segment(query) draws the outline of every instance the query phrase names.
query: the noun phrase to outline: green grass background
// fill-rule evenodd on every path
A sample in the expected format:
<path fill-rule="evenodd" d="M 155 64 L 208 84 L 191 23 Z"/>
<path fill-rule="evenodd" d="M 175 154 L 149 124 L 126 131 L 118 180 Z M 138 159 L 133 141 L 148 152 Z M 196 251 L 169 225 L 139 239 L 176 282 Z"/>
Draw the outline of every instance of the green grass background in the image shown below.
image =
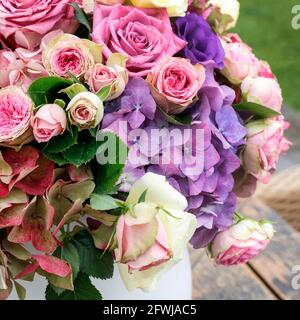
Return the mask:
<path fill-rule="evenodd" d="M 261 59 L 268 61 L 271 65 L 273 71 L 279 79 L 283 92 L 285 103 L 290 106 L 296 109 L 300 112 L 300 30 L 294 30 L 291 25 L 292 17 L 293 19 L 292 8 L 295 5 L 300 5 L 300 0 L 240 0 L 241 7 L 239 20 L 237 26 L 233 31 L 238 32 L 244 41 L 248 43 L 253 49 L 254 53 Z"/>

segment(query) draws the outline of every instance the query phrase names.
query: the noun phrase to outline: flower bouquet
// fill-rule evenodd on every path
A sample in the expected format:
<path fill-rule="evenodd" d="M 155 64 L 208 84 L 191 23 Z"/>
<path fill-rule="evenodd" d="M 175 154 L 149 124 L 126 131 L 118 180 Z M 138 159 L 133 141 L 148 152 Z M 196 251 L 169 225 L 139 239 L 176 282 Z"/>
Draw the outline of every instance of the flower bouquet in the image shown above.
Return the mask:
<path fill-rule="evenodd" d="M 0 299 L 7 299 L 14 285 L 20 299 L 25 299 L 25 289 L 18 280 L 34 281 L 35 273 L 45 277 L 49 282 L 46 292 L 46 299 L 100 299 L 101 295 L 91 282 L 90 278 L 111 279 L 115 263 L 128 289 L 152 290 L 159 279 L 160 275 L 181 259 L 184 250 L 189 242 L 195 248 L 205 248 L 216 264 L 228 266 L 247 262 L 265 248 L 274 233 L 272 223 L 244 218 L 236 212 L 237 196 L 248 197 L 254 192 L 257 181 L 267 183 L 282 152 L 287 151 L 290 144 L 282 135 L 288 126 L 280 112 L 282 104 L 281 89 L 267 62 L 259 60 L 239 36 L 227 32 L 236 24 L 240 4 L 235 0 L 169 0 L 96 0 L 31 0 L 25 1 L 8 0 L 0 2 L 0 178 Z"/>

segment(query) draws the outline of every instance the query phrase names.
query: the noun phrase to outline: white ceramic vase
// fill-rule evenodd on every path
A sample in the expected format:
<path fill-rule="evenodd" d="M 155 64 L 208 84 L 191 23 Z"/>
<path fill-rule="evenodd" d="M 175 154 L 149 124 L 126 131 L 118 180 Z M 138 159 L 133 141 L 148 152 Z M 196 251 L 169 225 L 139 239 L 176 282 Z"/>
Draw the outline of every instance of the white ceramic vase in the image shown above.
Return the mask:
<path fill-rule="evenodd" d="M 132 292 L 128 292 L 121 279 L 117 266 L 115 270 L 113 279 L 105 280 L 93 279 L 93 283 L 101 293 L 104 300 L 190 300 L 192 296 L 192 276 L 190 258 L 187 250 L 186 249 L 182 260 L 170 270 L 162 276 L 156 289 L 150 293 L 146 293 L 139 289 Z M 19 281 L 23 285 L 24 285 L 27 290 L 26 300 L 45 300 L 44 296 L 47 284 L 48 281 L 36 274 L 34 282 Z M 8 300 L 17 300 L 18 297 L 14 289 Z"/>

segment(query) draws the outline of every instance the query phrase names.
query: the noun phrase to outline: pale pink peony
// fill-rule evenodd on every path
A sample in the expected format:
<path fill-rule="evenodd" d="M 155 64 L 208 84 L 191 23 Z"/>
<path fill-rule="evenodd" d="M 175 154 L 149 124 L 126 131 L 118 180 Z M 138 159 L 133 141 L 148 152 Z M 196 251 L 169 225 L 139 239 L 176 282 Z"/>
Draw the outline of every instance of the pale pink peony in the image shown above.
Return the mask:
<path fill-rule="evenodd" d="M 40 50 L 32 51 L 23 48 L 19 48 L 14 51 L 4 50 L 0 50 L 0 87 L 4 87 L 8 86 L 13 85 L 21 87 L 25 92 L 32 82 L 34 80 L 41 77 L 47 76 L 47 73 L 42 63 L 42 60 Z"/>
<path fill-rule="evenodd" d="M 272 224 L 262 221 L 258 222 L 250 219 L 243 219 L 226 230 L 219 233 L 217 235 L 213 241 L 211 248 L 212 257 L 215 259 L 216 264 L 220 265 L 229 266 L 246 263 L 252 259 L 265 249 L 273 235 L 274 231 Z"/>
<path fill-rule="evenodd" d="M 284 136 L 284 132 L 290 125 L 284 121 L 283 115 L 276 118 L 270 118 L 251 122 L 246 126 L 248 130 L 248 137 L 247 142 L 243 156 L 243 164 L 248 173 L 252 174 L 255 177 L 262 183 L 268 183 L 272 173 L 275 169 L 280 155 L 288 150 L 291 144 Z"/>
<path fill-rule="evenodd" d="M 126 66 L 130 76 L 145 76 L 154 67 L 167 55 L 172 56 L 181 50 L 186 44 L 186 42 L 177 37 L 173 32 L 166 9 L 139 9 L 128 6 L 117 5 L 115 6 L 107 6 L 96 4 L 94 11 L 94 24 L 92 36 L 94 41 L 104 46 L 103 52 L 106 57 L 110 56 L 112 52 L 117 52 L 128 57 Z"/>
<path fill-rule="evenodd" d="M 221 73 L 232 83 L 236 85 L 241 84 L 244 79 L 248 76 L 255 76 L 258 74 L 260 67 L 259 61 L 253 53 L 251 48 L 249 46 L 242 42 L 238 35 L 234 34 L 229 34 L 228 36 L 224 37 L 222 42 L 225 53 L 224 68 Z"/>
<path fill-rule="evenodd" d="M 165 112 L 172 114 L 177 114 L 185 110 L 195 99 L 205 80 L 205 69 L 201 64 L 192 65 L 189 60 L 175 57 L 165 57 L 156 67 L 151 70 L 147 77 L 147 80 L 150 86 L 151 91 L 157 103 L 163 108 Z"/>
<path fill-rule="evenodd" d="M 31 50 L 38 47 L 43 36 L 49 32 L 56 29 L 61 29 L 65 32 L 71 33 L 75 32 L 78 24 L 74 16 L 73 8 L 69 5 L 73 0 L 5 0 L 0 2 L 0 38 L 2 37 L 4 42 L 11 44 L 15 44 L 15 47 L 23 47 Z"/>
<path fill-rule="evenodd" d="M 26 133 L 30 128 L 30 121 L 32 116 L 33 108 L 33 103 L 29 97 L 18 87 L 12 86 L 0 89 L 0 124 L 1 122 L 0 130 L 0 143 L 5 145 L 13 142 L 17 139 L 26 134 Z"/>
<path fill-rule="evenodd" d="M 249 76 L 242 82 L 241 89 L 243 97 L 245 101 L 250 102 L 256 103 L 270 108 L 276 111 L 280 112 L 283 103 L 282 92 L 278 82 L 275 78 L 267 77 L 253 77 L 255 78 Z"/>
<path fill-rule="evenodd" d="M 59 106 L 55 104 L 48 104 L 41 107 L 37 112 L 32 119 L 33 134 L 36 140 L 40 143 L 49 141 L 53 137 L 63 134 L 66 128 L 67 124 L 67 119 L 65 111 Z"/>

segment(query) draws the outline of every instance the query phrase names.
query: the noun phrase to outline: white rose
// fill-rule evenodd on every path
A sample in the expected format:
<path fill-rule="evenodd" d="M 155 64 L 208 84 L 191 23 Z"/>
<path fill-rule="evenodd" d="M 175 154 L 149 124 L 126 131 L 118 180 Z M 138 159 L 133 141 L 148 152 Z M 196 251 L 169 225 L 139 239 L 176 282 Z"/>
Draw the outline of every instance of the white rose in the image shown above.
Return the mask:
<path fill-rule="evenodd" d="M 207 4 L 207 5 L 212 7 L 212 12 L 209 17 L 209 21 L 213 24 L 218 32 L 223 33 L 228 30 L 235 27 L 236 24 L 239 16 L 240 5 L 238 1 L 236 0 L 209 0 Z"/>
<path fill-rule="evenodd" d="M 133 214 L 128 212 L 120 218 L 117 228 L 117 237 L 118 247 L 116 251 L 117 260 L 123 262 L 118 264 L 121 276 L 128 290 L 132 290 L 136 288 L 140 288 L 147 291 L 154 289 L 160 276 L 169 269 L 181 259 L 188 242 L 195 232 L 197 225 L 196 217 L 192 214 L 183 211 L 187 206 L 187 201 L 184 196 L 177 191 L 167 182 L 165 177 L 151 173 L 147 173 L 140 179 L 133 186 L 126 201 L 127 205 L 132 206 Z M 137 204 L 144 191 L 146 195 L 144 201 Z M 157 255 L 160 257 L 158 261 Z"/>

